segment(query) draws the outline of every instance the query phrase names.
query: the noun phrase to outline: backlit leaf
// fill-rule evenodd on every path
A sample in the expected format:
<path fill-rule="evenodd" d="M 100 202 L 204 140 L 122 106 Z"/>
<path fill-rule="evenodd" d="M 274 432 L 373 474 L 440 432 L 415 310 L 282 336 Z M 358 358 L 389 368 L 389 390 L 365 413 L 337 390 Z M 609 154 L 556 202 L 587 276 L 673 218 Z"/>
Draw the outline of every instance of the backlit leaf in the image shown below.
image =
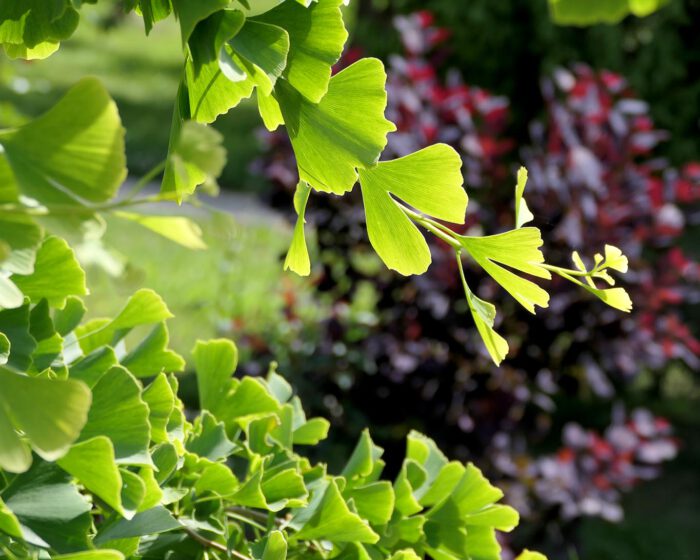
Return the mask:
<path fill-rule="evenodd" d="M 319 103 L 326 93 L 331 75 L 331 67 L 339 58 L 348 36 L 344 26 L 340 9 L 341 0 L 320 0 L 307 8 L 303 7 L 296 2 L 287 2 L 259 17 L 260 21 L 285 29 L 289 36 L 290 48 L 284 75 L 293 88 L 313 103 Z"/>
<path fill-rule="evenodd" d="M 551 274 L 538 265 L 544 262 L 544 258 L 539 248 L 543 243 L 538 228 L 526 227 L 496 235 L 481 237 L 458 236 L 460 242 L 479 265 L 497 282 L 513 296 L 527 310 L 534 314 L 534 306 L 548 307 L 549 298 L 547 292 L 531 281 L 514 273 L 511 269 L 541 278 L 551 279 Z"/>
<path fill-rule="evenodd" d="M 300 181 L 297 186 L 295 197 L 295 208 L 298 215 L 293 234 L 293 238 L 284 263 L 284 269 L 292 271 L 302 276 L 308 276 L 310 273 L 310 260 L 306 241 L 304 228 L 305 220 L 305 211 L 311 189 L 307 182 Z"/>
<path fill-rule="evenodd" d="M 380 60 L 367 58 L 356 62 L 332 77 L 326 94 L 317 105 L 305 99 L 285 81 L 281 81 L 276 88 L 275 95 L 280 105 L 296 157 L 301 181 L 305 181 L 317 190 L 339 194 L 351 190 L 357 178 L 356 168 L 369 166 L 376 162 L 387 141 L 386 134 L 396 129 L 393 123 L 385 119 L 386 96 L 385 87 L 386 75 Z"/>

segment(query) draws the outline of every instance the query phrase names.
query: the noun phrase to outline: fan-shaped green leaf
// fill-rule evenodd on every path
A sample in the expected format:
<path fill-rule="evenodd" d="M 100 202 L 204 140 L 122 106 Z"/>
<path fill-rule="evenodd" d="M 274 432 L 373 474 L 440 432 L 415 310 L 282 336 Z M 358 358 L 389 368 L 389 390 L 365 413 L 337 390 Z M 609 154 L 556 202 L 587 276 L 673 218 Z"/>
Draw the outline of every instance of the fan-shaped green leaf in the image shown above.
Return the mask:
<path fill-rule="evenodd" d="M 126 175 L 124 148 L 124 133 L 116 106 L 105 89 L 97 79 L 86 78 L 70 89 L 62 99 L 42 116 L 19 128 L 0 132 L 0 141 L 21 192 L 44 204 L 78 204 L 82 201 L 103 202 L 113 197 Z"/>
<path fill-rule="evenodd" d="M 104 436 L 99 436 L 73 445 L 67 454 L 58 461 L 58 465 L 64 470 L 80 481 L 82 485 L 101 499 L 108 505 L 125 517 L 132 518 L 135 510 L 130 512 L 123 509 L 121 496 L 122 488 L 122 479 L 115 461 L 114 449 L 110 440 Z"/>
<path fill-rule="evenodd" d="M 202 410 L 209 410 L 215 415 L 219 414 L 224 399 L 231 386 L 231 378 L 237 366 L 238 358 L 238 352 L 234 343 L 226 338 L 204 342 L 198 340 L 192 353 L 196 372 L 200 406 Z"/>
<path fill-rule="evenodd" d="M 93 402 L 87 421 L 80 435 L 80 440 L 85 441 L 97 436 L 106 436 L 112 441 L 117 464 L 134 464 L 146 466 L 153 466 L 148 451 L 150 437 L 149 408 L 141 396 L 141 388 L 137 380 L 125 369 L 119 366 L 115 366 L 102 376 L 92 390 Z"/>
<path fill-rule="evenodd" d="M 310 101 L 316 103 L 321 101 L 328 89 L 332 66 L 339 59 L 348 36 L 342 18 L 340 7 L 342 0 L 319 0 L 307 9 L 296 2 L 286 2 L 259 17 L 260 21 L 285 29 L 289 36 L 289 51 L 284 76 L 294 88 Z"/>
<path fill-rule="evenodd" d="M 185 196 L 193 193 L 197 186 L 205 183 L 216 184 L 216 179 L 220 174 L 226 162 L 226 152 L 222 145 L 223 137 L 218 131 L 194 121 L 186 121 L 172 133 L 177 135 L 170 147 L 162 185 L 162 192 L 175 192 L 180 203 Z M 171 217 L 169 224 L 164 223 L 163 218 L 143 217 L 138 221 L 144 226 L 170 238 L 189 232 L 185 238 L 192 246 L 192 227 L 183 229 L 182 219 L 174 224 Z M 172 229 L 177 226 L 177 230 Z"/>
<path fill-rule="evenodd" d="M 15 284 L 32 302 L 36 303 L 45 298 L 52 307 L 63 308 L 69 296 L 80 295 L 85 295 L 87 290 L 85 273 L 81 267 L 73 251 L 63 239 L 52 236 L 46 238 L 37 252 L 34 270 L 29 276 L 13 275 L 12 279 Z"/>
<path fill-rule="evenodd" d="M 21 524 L 23 536 L 26 542 L 44 548 L 50 547 L 60 553 L 74 552 L 89 549 L 88 533 L 91 523 L 90 509 L 91 505 L 87 500 L 70 481 L 70 476 L 54 464 L 37 460 L 30 470 L 17 476 L 0 494 L 6 505 L 14 514 Z"/>
<path fill-rule="evenodd" d="M 183 216 L 162 216 L 141 214 L 122 212 L 115 212 L 116 216 L 136 223 L 180 245 L 193 250 L 199 250 L 206 249 L 207 245 L 202 238 L 202 233 L 201 229 L 197 223 L 191 219 Z"/>
<path fill-rule="evenodd" d="M 547 292 L 531 281 L 517 275 L 509 269 L 512 269 L 541 278 L 551 279 L 551 274 L 539 265 L 545 261 L 539 247 L 543 244 L 538 228 L 526 227 L 496 235 L 481 237 L 458 236 L 461 244 L 484 270 L 530 312 L 534 313 L 534 306 L 547 307 L 550 298 Z"/>
<path fill-rule="evenodd" d="M 140 378 L 154 376 L 164 371 L 169 373 L 183 371 L 185 364 L 184 359 L 174 351 L 167 348 L 169 341 L 169 335 L 165 323 L 159 323 L 142 342 L 121 360 L 122 365 L 128 368 L 131 373 Z"/>
<path fill-rule="evenodd" d="M 295 539 L 323 539 L 334 542 L 376 543 L 380 537 L 374 532 L 366 521 L 351 511 L 341 494 L 336 481 L 331 479 L 318 506 L 313 514 L 293 537 Z"/>
<path fill-rule="evenodd" d="M 384 87 L 387 78 L 380 60 L 368 58 L 358 61 L 332 77 L 326 94 L 317 105 L 307 100 L 285 81 L 281 81 L 275 89 L 275 95 L 280 105 L 296 157 L 301 181 L 305 181 L 318 190 L 339 194 L 351 190 L 357 178 L 356 168 L 369 166 L 375 163 L 386 144 L 386 134 L 396 128 L 392 123 L 385 119 L 386 93 Z"/>
<path fill-rule="evenodd" d="M 4 0 L 0 6 L 0 46 L 4 47 L 7 54 L 10 58 L 21 58 L 30 59 L 45 58 L 57 50 L 59 46 L 59 42 L 70 37 L 77 27 L 79 20 L 79 15 L 68 0 Z"/>
<path fill-rule="evenodd" d="M 0 449 L 0 467 L 11 472 L 21 472 L 29 466 L 26 460 L 22 460 L 13 427 L 23 432 L 34 450 L 46 460 L 55 460 L 64 455 L 70 446 L 77 438 L 85 423 L 91 400 L 90 392 L 86 385 L 79 381 L 51 379 L 20 375 L 0 368 L 0 407 L 3 411 L 0 420 L 0 433 L 3 439 Z"/>

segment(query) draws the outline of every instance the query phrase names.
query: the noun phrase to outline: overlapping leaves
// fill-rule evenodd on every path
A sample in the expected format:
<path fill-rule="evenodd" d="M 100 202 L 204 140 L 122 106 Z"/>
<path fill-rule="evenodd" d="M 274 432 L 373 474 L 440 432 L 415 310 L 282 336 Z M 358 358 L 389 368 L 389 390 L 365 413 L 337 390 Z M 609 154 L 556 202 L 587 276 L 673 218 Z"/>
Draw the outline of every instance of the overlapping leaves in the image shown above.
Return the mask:
<path fill-rule="evenodd" d="M 0 410 L 14 420 L 8 427 L 1 423 L 3 442 L 0 469 L 27 473 L 6 477 L 9 483 L 0 489 L 0 538 L 30 554 L 42 550 L 57 558 L 94 554 L 96 558 L 159 557 L 185 550 L 194 555 L 204 547 L 233 550 L 238 557 L 281 559 L 297 556 L 318 541 L 338 558 L 494 558 L 501 557 L 494 531 L 511 529 L 518 520 L 514 510 L 495 504 L 503 495 L 489 484 L 474 466 L 448 461 L 429 438 L 415 432 L 408 436 L 406 459 L 395 481 L 382 480 L 382 451 L 365 431 L 341 475 L 329 475 L 324 464 L 313 464 L 295 450 L 299 445 L 314 445 L 327 436 L 328 421 L 307 417 L 288 383 L 273 370 L 264 378 L 234 378 L 238 351 L 228 339 L 197 343 L 193 353 L 202 412 L 189 423 L 177 395 L 177 380 L 170 374 L 173 356 L 148 340 L 127 340 L 127 335 L 154 323 L 161 333 L 170 314 L 161 299 L 150 291 L 137 292 L 114 318 L 93 320 L 78 326 L 74 318 L 85 310 L 69 298 L 63 310 L 53 310 L 44 302 L 26 304 L 27 330 L 42 341 L 54 325 L 61 325 L 61 344 L 50 369 L 30 376 L 0 368 Z M 146 384 L 133 375 L 146 363 L 150 382 Z M 27 460 L 30 446 L 37 453 L 30 470 Z M 265 530 L 247 537 L 246 526 Z M 0 329 L 7 330 L 8 322 L 0 315 Z M 36 349 L 28 354 L 30 362 L 36 359 Z M 84 396 L 78 402 L 71 391 Z"/>

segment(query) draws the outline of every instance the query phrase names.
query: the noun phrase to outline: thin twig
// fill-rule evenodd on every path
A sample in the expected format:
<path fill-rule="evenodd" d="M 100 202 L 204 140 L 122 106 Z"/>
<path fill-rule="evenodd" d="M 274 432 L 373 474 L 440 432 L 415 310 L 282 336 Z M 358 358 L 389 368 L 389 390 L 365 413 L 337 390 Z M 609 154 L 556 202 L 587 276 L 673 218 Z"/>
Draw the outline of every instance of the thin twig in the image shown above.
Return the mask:
<path fill-rule="evenodd" d="M 194 540 L 206 547 L 212 548 L 225 553 L 241 560 L 253 560 L 253 559 L 233 549 L 229 549 L 224 545 L 206 538 L 195 531 L 183 525 L 183 530 Z"/>

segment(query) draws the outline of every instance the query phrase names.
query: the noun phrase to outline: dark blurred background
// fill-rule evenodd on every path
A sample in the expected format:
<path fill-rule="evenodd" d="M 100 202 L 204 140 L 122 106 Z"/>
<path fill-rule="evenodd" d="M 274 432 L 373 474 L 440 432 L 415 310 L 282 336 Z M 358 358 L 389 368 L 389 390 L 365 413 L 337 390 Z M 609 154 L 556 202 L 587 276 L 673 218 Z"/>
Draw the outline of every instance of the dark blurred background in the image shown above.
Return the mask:
<path fill-rule="evenodd" d="M 135 288 L 146 285 L 160 291 L 178 317 L 172 331 L 174 346 L 186 356 L 197 337 L 231 336 L 243 352 L 239 374 L 264 374 L 273 359 L 301 394 L 308 408 L 333 419 L 332 437 L 317 453 L 337 470 L 364 426 L 370 424 L 378 442 L 386 448 L 390 469 L 399 463 L 407 430 L 418 428 L 437 440 L 452 457 L 475 462 L 506 490 L 508 500 L 524 514 L 524 525 L 503 544 L 539 548 L 559 560 L 696 559 L 700 514 L 700 349 L 698 320 L 700 161 L 700 0 L 673 0 L 652 16 L 584 28 L 556 26 L 549 16 L 547 1 L 366 0 L 352 3 L 346 11 L 352 38 L 339 68 L 364 55 L 383 59 L 389 75 L 389 117 L 398 124 L 385 157 L 399 156 L 439 140 L 453 145 L 463 157 L 470 205 L 465 232 L 499 233 L 511 225 L 515 171 L 523 164 L 531 171 L 526 196 L 543 235 L 548 262 L 567 265 L 572 249 L 591 259 L 607 242 L 621 247 L 630 258 L 631 271 L 623 279 L 636 308 L 624 317 L 562 283 L 551 282 L 552 307 L 532 318 L 474 268 L 467 270 L 480 295 L 498 304 L 501 331 L 513 350 L 501 367 L 492 366 L 471 323 L 449 250 L 433 242 L 433 266 L 424 277 L 404 278 L 385 270 L 367 243 L 360 197 L 313 197 L 308 214 L 314 265 L 308 280 L 283 274 L 281 265 L 291 233 L 294 158 L 283 135 L 263 132 L 253 103 L 245 103 L 216 122 L 229 153 L 217 212 L 196 214 L 211 250 L 196 254 L 162 239 L 112 227 L 102 245 L 87 245 L 80 251 L 95 292 L 114 296 L 90 302 L 96 316 L 115 311 Z M 165 157 L 171 110 L 180 71 L 179 36 L 174 22 L 161 22 L 147 39 L 138 18 L 124 16 L 116 3 L 83 8 L 80 31 L 46 62 L 21 63 L 0 59 L 0 126 L 13 126 L 45 109 L 84 74 L 101 76 L 117 101 L 126 127 L 130 175 L 140 177 Z M 182 379 L 191 403 L 197 402 L 192 382 Z M 151 254 L 167 254 L 169 259 L 154 263 Z"/>

